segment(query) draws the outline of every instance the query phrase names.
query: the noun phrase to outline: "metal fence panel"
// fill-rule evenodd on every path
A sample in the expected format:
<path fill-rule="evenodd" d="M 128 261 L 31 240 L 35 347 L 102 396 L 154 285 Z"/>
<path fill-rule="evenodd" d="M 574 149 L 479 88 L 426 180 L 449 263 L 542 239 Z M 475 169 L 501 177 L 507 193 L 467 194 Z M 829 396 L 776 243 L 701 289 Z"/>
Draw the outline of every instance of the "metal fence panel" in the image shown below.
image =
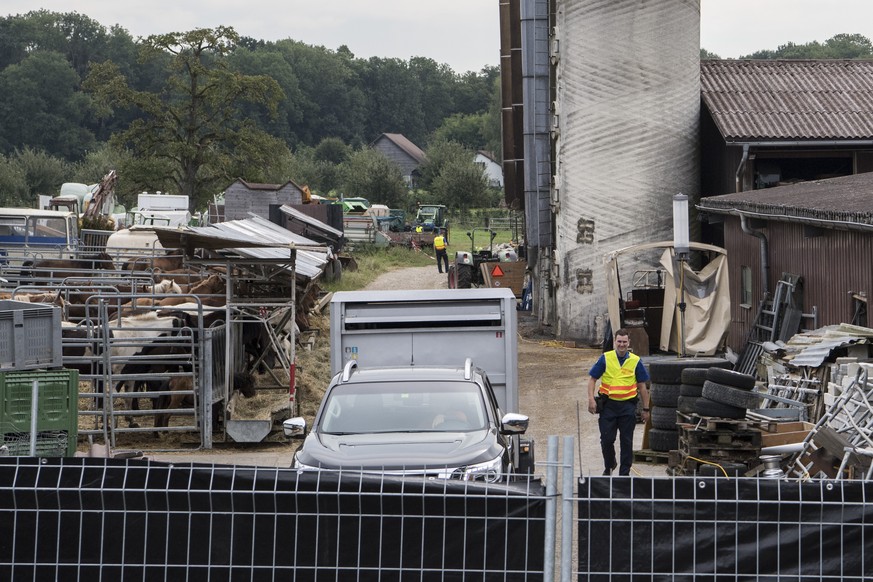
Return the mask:
<path fill-rule="evenodd" d="M 210 465 L 172 465 L 141 460 L 0 458 L 0 579 L 6 581 L 65 580 L 542 580 L 544 494 L 537 482 L 495 485 L 456 481 L 374 476 L 357 473 L 303 472 L 287 469 Z"/>
<path fill-rule="evenodd" d="M 873 506 L 868 503 L 873 493 L 873 482 L 798 482 L 753 478 L 681 478 L 669 479 L 596 477 L 579 482 L 578 519 L 579 552 L 577 580 L 725 580 L 860 581 L 873 579 Z"/>

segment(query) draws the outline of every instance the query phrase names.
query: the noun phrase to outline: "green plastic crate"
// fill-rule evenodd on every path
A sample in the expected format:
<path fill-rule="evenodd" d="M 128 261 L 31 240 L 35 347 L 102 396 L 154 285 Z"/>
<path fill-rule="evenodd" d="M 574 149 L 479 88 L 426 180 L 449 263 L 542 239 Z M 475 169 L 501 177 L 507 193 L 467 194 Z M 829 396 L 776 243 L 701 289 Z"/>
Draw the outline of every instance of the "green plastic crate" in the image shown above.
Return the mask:
<path fill-rule="evenodd" d="M 38 381 L 37 456 L 57 456 L 59 433 L 66 434 L 65 451 L 66 456 L 73 456 L 76 450 L 78 430 L 78 371 L 65 369 L 53 370 L 37 370 L 0 372 L 0 429 L 11 455 L 23 449 L 21 444 L 9 445 L 25 440 L 31 429 L 32 389 L 34 380 Z M 28 445 L 21 454 L 30 454 Z"/>

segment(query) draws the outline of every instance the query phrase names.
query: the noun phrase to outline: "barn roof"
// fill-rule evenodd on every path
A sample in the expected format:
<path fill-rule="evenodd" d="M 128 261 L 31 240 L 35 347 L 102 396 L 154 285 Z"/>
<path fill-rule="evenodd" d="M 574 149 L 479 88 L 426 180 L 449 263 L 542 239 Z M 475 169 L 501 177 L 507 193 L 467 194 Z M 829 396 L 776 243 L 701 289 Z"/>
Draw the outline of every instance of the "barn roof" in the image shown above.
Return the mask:
<path fill-rule="evenodd" d="M 842 140 L 873 139 L 873 60 L 702 60 L 701 65 L 701 91 L 703 102 L 725 140 L 731 142 L 774 140 Z"/>
<path fill-rule="evenodd" d="M 806 221 L 835 222 L 834 226 L 867 230 L 873 226 L 873 173 L 863 173 L 848 176 L 803 182 L 770 188 L 702 198 L 698 206 L 700 210 L 720 214 L 729 214 L 736 210 L 769 219 L 802 222 Z"/>
<path fill-rule="evenodd" d="M 420 148 L 407 138 L 401 134 L 391 133 L 383 133 L 380 137 L 374 140 L 373 144 L 377 143 L 380 139 L 387 139 L 412 158 L 418 163 L 421 164 L 426 161 L 426 154 Z"/>
<path fill-rule="evenodd" d="M 282 184 L 257 183 L 251 182 L 239 178 L 236 180 L 249 190 L 256 191 L 277 191 L 288 185 L 292 186 L 298 190 L 302 191 L 302 188 L 292 180 L 289 180 Z"/>

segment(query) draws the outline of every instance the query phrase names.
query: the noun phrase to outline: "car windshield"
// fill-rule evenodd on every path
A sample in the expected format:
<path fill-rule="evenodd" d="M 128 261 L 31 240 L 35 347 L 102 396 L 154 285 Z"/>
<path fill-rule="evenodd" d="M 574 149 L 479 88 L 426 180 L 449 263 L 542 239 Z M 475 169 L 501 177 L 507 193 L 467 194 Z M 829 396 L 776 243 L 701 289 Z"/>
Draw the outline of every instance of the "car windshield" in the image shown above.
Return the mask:
<path fill-rule="evenodd" d="M 382 433 L 395 432 L 451 432 L 480 430 L 486 427 L 487 417 L 479 386 L 475 383 L 467 381 L 422 381 L 417 383 L 403 382 L 378 382 L 343 384 L 337 385 L 331 390 L 325 403 L 320 425 L 320 432 L 334 434 Z"/>

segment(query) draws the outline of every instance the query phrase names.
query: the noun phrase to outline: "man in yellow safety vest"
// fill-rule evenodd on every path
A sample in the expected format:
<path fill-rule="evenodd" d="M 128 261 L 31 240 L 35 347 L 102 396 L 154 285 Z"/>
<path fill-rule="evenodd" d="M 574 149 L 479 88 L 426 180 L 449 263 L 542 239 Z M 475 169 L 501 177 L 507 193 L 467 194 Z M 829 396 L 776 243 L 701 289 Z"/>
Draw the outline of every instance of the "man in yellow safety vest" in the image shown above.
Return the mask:
<path fill-rule="evenodd" d="M 605 469 L 603 475 L 611 475 L 614 468 L 619 466 L 619 475 L 629 475 L 633 459 L 633 433 L 636 422 L 637 399 L 642 399 L 642 419 L 645 423 L 649 416 L 650 404 L 647 386 L 649 375 L 639 356 L 629 351 L 630 343 L 628 332 L 624 329 L 619 329 L 614 336 L 614 350 L 602 354 L 589 372 L 588 387 L 588 409 L 590 413 L 599 415 L 600 440 Z M 614 444 L 618 432 L 620 443 L 620 463 L 617 465 Z M 598 378 L 601 382 L 597 396 L 595 390 Z"/>
<path fill-rule="evenodd" d="M 445 272 L 448 272 L 448 265 L 447 246 L 446 239 L 444 235 L 444 230 L 440 229 L 439 234 L 434 237 L 434 247 L 436 254 L 437 265 L 440 273 L 443 273 L 443 263 L 445 266 Z"/>

